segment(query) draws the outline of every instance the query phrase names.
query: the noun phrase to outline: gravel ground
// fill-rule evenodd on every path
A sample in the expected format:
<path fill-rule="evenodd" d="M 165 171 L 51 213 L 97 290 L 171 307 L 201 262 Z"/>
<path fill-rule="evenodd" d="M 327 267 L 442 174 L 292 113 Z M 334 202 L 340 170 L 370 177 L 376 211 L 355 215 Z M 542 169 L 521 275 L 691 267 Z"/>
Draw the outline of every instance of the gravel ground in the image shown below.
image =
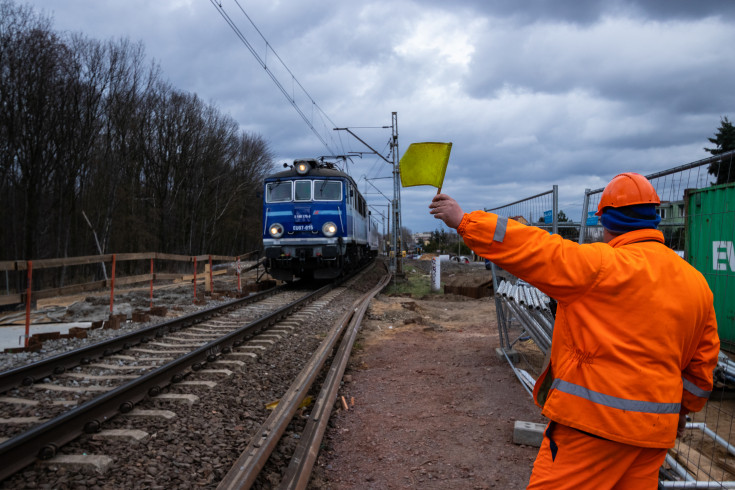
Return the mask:
<path fill-rule="evenodd" d="M 334 490 L 351 489 L 518 489 L 526 487 L 538 448 L 513 444 L 514 421 L 543 423 L 544 419 L 505 361 L 495 354 L 499 341 L 493 298 L 472 299 L 455 295 L 431 295 L 423 298 L 379 295 L 371 304 L 339 394 L 355 404 L 347 410 L 336 407 L 309 488 Z"/>
<path fill-rule="evenodd" d="M 61 454 L 89 454 L 106 455 L 112 458 L 112 467 L 102 475 L 70 470 L 60 465 L 43 466 L 39 463 L 2 482 L 2 488 L 214 488 L 227 472 L 270 412 L 265 408 L 266 404 L 278 400 L 324 338 L 326 332 L 360 294 L 374 284 L 379 272 L 374 270 L 369 279 L 364 279 L 343 290 L 339 296 L 304 320 L 295 334 L 284 338 L 271 346 L 256 359 L 244 361 L 244 365 L 230 368 L 232 375 L 194 373 L 186 379 L 216 381 L 214 388 L 171 385 L 164 393 L 194 394 L 200 398 L 193 404 L 155 399 L 142 402 L 136 408 L 144 409 L 161 408 L 176 413 L 172 420 L 149 417 L 118 416 L 103 425 L 103 429 L 134 429 L 146 431 L 149 435 L 147 439 L 131 447 L 128 443 L 97 439 L 94 435 L 84 436 L 61 449 Z M 298 440 L 302 418 L 296 417 L 254 488 L 271 488 L 290 459 L 290 454 Z M 66 345 L 53 348 L 73 348 L 61 340 Z M 50 355 L 51 347 L 43 354 Z"/>
<path fill-rule="evenodd" d="M 451 295 L 420 299 L 379 295 L 371 306 L 340 394 L 356 402 L 348 412 L 336 405 L 309 489 L 391 488 L 524 488 L 537 449 L 512 444 L 513 420 L 544 421 L 507 366 L 493 355 L 497 340 L 492 300 L 472 300 Z M 0 484 L 0 488 L 215 488 L 270 412 L 264 406 L 280 397 L 330 326 L 368 285 L 364 280 L 303 324 L 298 334 L 270 348 L 266 354 L 234 369 L 231 376 L 194 374 L 192 379 L 217 381 L 216 388 L 172 386 L 166 392 L 196 394 L 200 399 L 192 405 L 156 399 L 141 404 L 139 408 L 156 408 L 174 411 L 176 418 L 171 421 L 154 418 L 116 417 L 102 428 L 128 428 L 148 431 L 150 437 L 134 446 L 85 436 L 61 450 L 66 454 L 104 454 L 113 458 L 113 467 L 103 474 L 69 470 L 62 466 L 33 466 Z M 309 412 L 307 408 L 293 420 L 254 488 L 274 488 L 289 461 Z M 442 280 L 487 274 L 481 264 L 442 263 Z M 76 340 L 46 342 L 44 356 L 83 342 Z M 182 314 L 199 307 L 190 304 L 190 291 L 183 289 Z M 431 261 L 409 261 L 419 269 L 429 271 Z M 122 332 L 95 330 L 95 334 L 114 335 Z M 128 324 L 125 329 L 141 328 Z"/>

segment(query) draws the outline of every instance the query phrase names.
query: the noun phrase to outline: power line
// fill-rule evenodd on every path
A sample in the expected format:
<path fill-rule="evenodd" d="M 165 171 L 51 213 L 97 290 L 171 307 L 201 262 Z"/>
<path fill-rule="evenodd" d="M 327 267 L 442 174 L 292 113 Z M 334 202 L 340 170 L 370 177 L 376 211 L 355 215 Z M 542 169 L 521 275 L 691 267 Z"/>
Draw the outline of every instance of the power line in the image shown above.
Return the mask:
<path fill-rule="evenodd" d="M 330 138 L 336 145 L 331 128 L 337 126 L 319 106 L 298 80 L 276 52 L 237 0 L 233 0 L 242 13 L 265 43 L 265 54 L 262 58 L 233 20 L 224 9 L 221 0 L 209 0 L 233 31 L 238 38 L 248 49 L 282 93 L 308 126 L 321 142 L 332 156 L 336 156 L 339 152 L 331 148 L 324 135 L 320 133 L 309 118 L 298 104 L 294 93 L 290 94 L 275 74 L 268 66 L 266 61 L 269 50 L 290 76 L 292 84 L 296 85 L 311 103 L 312 120 L 315 108 L 319 116 L 323 127 L 330 130 L 324 133 L 333 137 Z M 329 125 L 324 123 L 325 118 Z"/>

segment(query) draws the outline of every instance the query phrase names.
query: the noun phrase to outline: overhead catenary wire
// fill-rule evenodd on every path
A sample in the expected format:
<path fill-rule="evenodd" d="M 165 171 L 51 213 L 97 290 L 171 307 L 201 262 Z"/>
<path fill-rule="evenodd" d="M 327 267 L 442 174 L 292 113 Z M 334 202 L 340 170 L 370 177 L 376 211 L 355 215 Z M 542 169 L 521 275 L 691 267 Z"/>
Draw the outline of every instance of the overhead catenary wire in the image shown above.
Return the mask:
<path fill-rule="evenodd" d="M 325 147 L 331 156 L 336 156 L 340 153 L 331 147 L 324 135 L 320 133 L 296 101 L 295 94 L 290 94 L 275 74 L 268 66 L 266 61 L 269 49 L 291 78 L 291 82 L 299 88 L 311 103 L 311 113 L 316 109 L 320 117 L 328 121 L 329 125 L 322 123 L 325 128 L 329 127 L 329 131 L 324 133 L 330 135 L 335 144 L 331 129 L 336 125 L 315 101 L 276 52 L 237 0 L 233 0 L 248 21 L 265 43 L 265 56 L 261 57 L 257 51 L 224 8 L 221 0 L 210 0 L 210 2 L 217 10 L 235 34 L 255 58 L 285 97 L 311 130 Z"/>

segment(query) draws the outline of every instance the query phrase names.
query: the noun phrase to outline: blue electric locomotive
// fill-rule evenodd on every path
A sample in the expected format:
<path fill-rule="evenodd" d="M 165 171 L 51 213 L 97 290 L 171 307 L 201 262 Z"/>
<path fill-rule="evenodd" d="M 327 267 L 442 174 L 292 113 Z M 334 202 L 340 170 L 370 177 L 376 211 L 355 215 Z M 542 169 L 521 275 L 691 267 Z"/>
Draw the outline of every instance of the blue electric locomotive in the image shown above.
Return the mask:
<path fill-rule="evenodd" d="M 295 278 L 333 279 L 377 254 L 378 240 L 378 230 L 369 213 L 366 201 L 360 193 L 354 180 L 347 174 L 335 168 L 334 164 L 313 159 L 296 160 L 287 170 L 271 175 L 265 179 L 263 214 L 263 243 L 266 260 L 266 269 L 273 278 L 290 282 Z"/>

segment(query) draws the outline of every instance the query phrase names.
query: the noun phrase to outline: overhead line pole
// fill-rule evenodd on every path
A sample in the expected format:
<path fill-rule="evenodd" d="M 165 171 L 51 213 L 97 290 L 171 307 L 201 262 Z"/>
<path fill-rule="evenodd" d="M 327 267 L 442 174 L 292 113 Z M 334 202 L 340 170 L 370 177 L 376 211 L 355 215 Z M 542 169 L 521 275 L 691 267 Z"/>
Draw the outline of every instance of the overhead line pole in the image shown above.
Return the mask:
<path fill-rule="evenodd" d="M 379 156 L 385 161 L 393 166 L 393 199 L 391 203 L 393 219 L 392 228 L 392 242 L 391 247 L 393 255 L 390 259 L 390 271 L 397 275 L 403 275 L 403 261 L 400 255 L 401 249 L 401 212 L 400 189 L 400 181 L 398 133 L 397 112 L 392 112 L 391 135 L 390 148 L 393 160 L 389 160 L 372 147 L 348 128 L 332 128 L 336 131 L 346 131 L 368 148 L 375 154 Z M 388 125 L 382 128 L 388 128 Z"/>
<path fill-rule="evenodd" d="M 392 112 L 392 134 L 391 147 L 393 160 L 394 192 L 393 211 L 394 215 L 393 226 L 394 224 L 393 243 L 394 259 L 390 262 L 396 275 L 403 275 L 403 262 L 401 254 L 401 207 L 400 184 L 400 172 L 398 155 L 399 151 L 398 142 L 398 133 L 397 112 Z"/>

